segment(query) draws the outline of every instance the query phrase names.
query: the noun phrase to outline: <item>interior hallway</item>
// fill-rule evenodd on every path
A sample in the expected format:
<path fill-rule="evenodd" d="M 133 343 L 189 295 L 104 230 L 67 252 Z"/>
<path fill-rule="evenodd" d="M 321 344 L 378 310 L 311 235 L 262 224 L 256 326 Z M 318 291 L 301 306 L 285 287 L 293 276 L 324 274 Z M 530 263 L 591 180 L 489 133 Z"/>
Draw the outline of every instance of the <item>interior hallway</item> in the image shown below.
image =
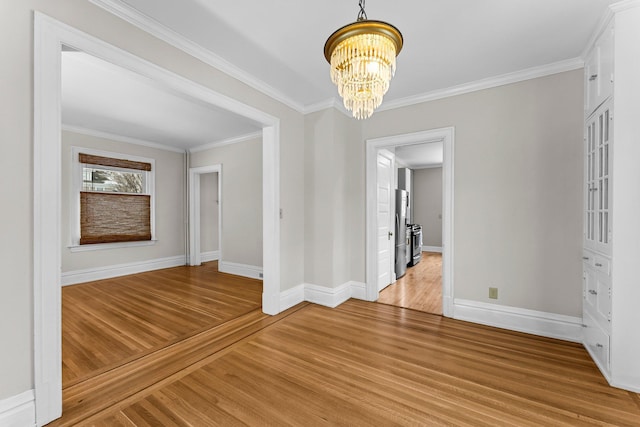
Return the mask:
<path fill-rule="evenodd" d="M 434 314 L 442 315 L 442 254 L 433 252 L 422 252 L 422 259 L 417 265 L 407 268 L 406 274 L 394 283 L 390 285 L 380 292 L 377 302 L 416 310 Z"/>

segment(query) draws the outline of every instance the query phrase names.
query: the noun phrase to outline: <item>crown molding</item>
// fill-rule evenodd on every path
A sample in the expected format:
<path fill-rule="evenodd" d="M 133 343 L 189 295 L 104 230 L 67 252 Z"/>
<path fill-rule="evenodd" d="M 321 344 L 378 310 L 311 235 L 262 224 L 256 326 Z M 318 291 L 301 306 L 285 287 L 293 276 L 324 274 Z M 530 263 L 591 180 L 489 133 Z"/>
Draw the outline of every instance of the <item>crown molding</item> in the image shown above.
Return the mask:
<path fill-rule="evenodd" d="M 532 68 L 488 78 L 443 89 L 403 98 L 384 103 L 379 107 L 377 111 L 384 111 L 408 106 L 473 92 L 528 80 L 577 69 L 581 68 L 585 65 L 581 57 L 567 60 Z"/>
<path fill-rule="evenodd" d="M 120 0 L 89 0 L 90 2 L 163 41 L 183 51 L 260 92 L 274 99 L 299 112 L 304 114 L 304 106 L 283 93 L 277 89 L 231 63 L 209 50 L 174 31 Z"/>
<path fill-rule="evenodd" d="M 640 0 L 624 0 L 617 2 L 610 5 L 609 8 L 613 13 L 617 13 L 626 10 L 638 7 L 640 7 Z"/>
<path fill-rule="evenodd" d="M 158 38 L 242 82 L 256 90 L 278 101 L 302 114 L 308 114 L 330 108 L 335 108 L 347 116 L 352 117 L 337 97 L 308 105 L 303 105 L 251 74 L 234 65 L 207 49 L 163 25 L 120 0 L 89 0 L 90 2 Z M 488 78 L 451 87 L 411 96 L 383 103 L 376 111 L 384 111 L 473 92 L 581 68 L 584 66 L 585 50 L 580 57 Z M 640 0 L 624 0 L 609 7 L 598 28 L 600 32 L 613 13 L 640 5 Z M 197 150 L 218 146 L 219 141 L 194 148 Z M 595 35 L 589 45 L 595 40 Z"/>
<path fill-rule="evenodd" d="M 190 154 L 193 153 L 224 146 L 246 141 L 256 139 L 262 139 L 262 131 L 252 133 L 226 139 L 209 143 L 194 147 L 188 150 Z"/>
<path fill-rule="evenodd" d="M 305 106 L 302 114 L 309 114 L 331 108 L 334 108 L 346 116 L 351 118 L 352 114 L 346 109 L 340 99 L 336 98 L 331 98 L 326 100 Z"/>
<path fill-rule="evenodd" d="M 186 150 L 163 144 L 140 139 L 125 136 L 106 132 L 99 131 L 92 129 L 64 124 L 62 124 L 61 130 L 76 133 L 121 142 L 168 151 L 184 154 Z"/>
<path fill-rule="evenodd" d="M 309 114 L 327 109 L 332 108 L 340 109 L 340 105 L 339 101 L 335 98 L 331 98 L 323 101 L 318 102 L 311 104 L 305 106 L 303 110 L 303 114 Z"/>
<path fill-rule="evenodd" d="M 584 60 L 593 47 L 598 37 L 602 34 L 609 23 L 616 13 L 635 8 L 640 7 L 640 0 L 623 0 L 609 5 L 592 34 L 581 55 Z"/>

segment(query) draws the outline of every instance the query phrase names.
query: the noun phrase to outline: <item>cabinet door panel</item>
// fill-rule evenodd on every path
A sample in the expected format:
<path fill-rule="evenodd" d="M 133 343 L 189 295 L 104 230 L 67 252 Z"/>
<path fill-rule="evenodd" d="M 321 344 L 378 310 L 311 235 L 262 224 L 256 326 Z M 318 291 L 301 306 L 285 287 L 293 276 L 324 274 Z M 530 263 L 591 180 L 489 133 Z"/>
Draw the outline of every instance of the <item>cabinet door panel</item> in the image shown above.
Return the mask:
<path fill-rule="evenodd" d="M 596 276 L 596 282 L 595 286 L 596 292 L 596 307 L 597 319 L 604 329 L 610 331 L 611 306 L 611 282 L 609 277 L 599 272 Z"/>
<path fill-rule="evenodd" d="M 587 123 L 585 142 L 585 193 L 584 197 L 585 201 L 584 238 L 584 247 L 591 249 L 595 249 L 596 241 L 596 172 L 597 165 L 596 152 L 596 136 L 597 132 L 596 125 L 596 115 L 593 115 Z"/>
<path fill-rule="evenodd" d="M 585 326 L 585 331 L 584 344 L 590 352 L 600 367 L 605 371 L 609 371 L 610 367 L 610 339 L 608 334 L 602 330 L 590 315 L 587 309 L 583 314 L 583 322 Z"/>
<path fill-rule="evenodd" d="M 595 48 L 586 60 L 585 63 L 585 109 L 588 116 L 597 106 L 598 91 L 599 61 L 599 53 L 597 48 Z"/>
<path fill-rule="evenodd" d="M 598 41 L 599 61 L 598 104 L 607 99 L 613 92 L 613 69 L 614 47 L 614 34 L 612 26 L 609 26 L 602 35 Z"/>
<path fill-rule="evenodd" d="M 585 199 L 585 224 L 584 239 L 585 247 L 607 255 L 611 253 L 612 222 L 611 217 L 611 193 L 612 179 L 611 170 L 613 150 L 613 139 L 611 122 L 613 117 L 610 107 L 610 101 L 605 101 L 587 121 L 585 152 L 585 165 L 586 169 L 585 176 Z"/>
<path fill-rule="evenodd" d="M 592 312 L 596 310 L 597 299 L 597 295 L 596 272 L 592 268 L 588 267 L 583 270 L 584 283 L 584 287 L 585 291 L 584 300 L 585 304 L 591 308 Z"/>

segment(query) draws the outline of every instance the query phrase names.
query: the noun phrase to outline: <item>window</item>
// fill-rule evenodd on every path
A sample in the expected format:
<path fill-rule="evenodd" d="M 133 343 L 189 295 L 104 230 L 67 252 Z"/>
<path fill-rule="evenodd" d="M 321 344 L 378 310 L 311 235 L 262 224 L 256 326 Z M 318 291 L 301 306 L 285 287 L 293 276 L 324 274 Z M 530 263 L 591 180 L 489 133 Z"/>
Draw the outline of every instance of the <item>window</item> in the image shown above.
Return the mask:
<path fill-rule="evenodd" d="M 152 159 L 129 156 L 73 147 L 74 163 L 74 211 L 73 226 L 72 247 L 77 246 L 110 243 L 139 242 L 148 242 L 153 239 L 154 221 L 153 197 L 154 163 Z"/>

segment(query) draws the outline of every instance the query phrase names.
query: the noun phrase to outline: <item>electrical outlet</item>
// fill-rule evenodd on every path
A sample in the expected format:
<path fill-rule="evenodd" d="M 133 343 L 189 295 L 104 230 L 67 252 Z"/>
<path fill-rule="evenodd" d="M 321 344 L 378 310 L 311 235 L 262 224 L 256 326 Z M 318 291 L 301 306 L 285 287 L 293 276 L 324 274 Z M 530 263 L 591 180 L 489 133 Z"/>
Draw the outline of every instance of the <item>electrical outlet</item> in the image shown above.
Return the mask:
<path fill-rule="evenodd" d="M 492 287 L 490 287 L 489 290 L 489 298 L 492 299 L 498 299 L 498 288 Z"/>

